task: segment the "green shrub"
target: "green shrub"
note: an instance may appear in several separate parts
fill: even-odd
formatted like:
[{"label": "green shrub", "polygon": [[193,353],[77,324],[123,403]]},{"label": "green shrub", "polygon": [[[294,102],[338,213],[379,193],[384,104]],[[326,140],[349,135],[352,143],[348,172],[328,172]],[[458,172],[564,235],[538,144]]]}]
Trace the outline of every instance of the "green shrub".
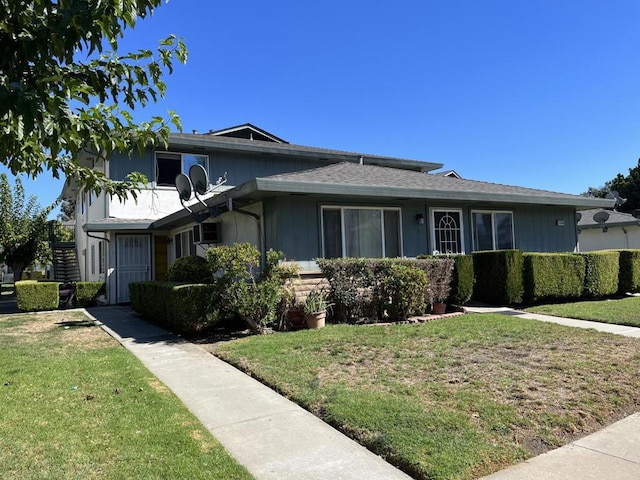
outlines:
[{"label": "green shrub", "polygon": [[579,298],[583,292],[585,277],[585,258],[571,253],[525,253],[523,257],[524,265],[524,300],[529,303],[544,300]]},{"label": "green shrub", "polygon": [[260,272],[260,252],[250,243],[237,243],[231,246],[223,245],[207,249],[206,256],[210,270],[218,275],[213,280],[215,302],[211,304],[213,317],[217,319],[229,319],[236,315],[240,316],[255,333],[264,332],[268,324],[275,322],[283,311],[287,298],[286,282],[297,273],[297,265],[281,265],[279,261],[284,258],[284,253],[269,250],[266,255],[266,263]]},{"label": "green shrub", "polygon": [[494,305],[512,305],[521,303],[524,289],[523,284],[523,253],[519,250],[501,250],[497,251],[473,252],[473,265],[475,278],[474,291],[474,298],[479,301]]},{"label": "green shrub", "polygon": [[40,270],[29,271],[25,270],[26,271],[23,271],[21,276],[21,280],[37,280],[35,281],[41,280],[45,278],[45,272]]},{"label": "green shrub", "polygon": [[177,258],[169,267],[167,274],[167,280],[174,282],[182,282],[194,284],[203,283],[208,283],[212,282],[212,271],[209,264],[205,258],[197,255]]},{"label": "green shrub", "polygon": [[20,311],[32,311],[53,310],[58,308],[59,304],[59,282],[38,282],[34,280],[15,281],[15,291],[17,302],[17,306]]},{"label": "green shrub", "polygon": [[600,251],[580,253],[576,254],[582,256],[585,260],[586,264],[585,269],[585,280],[583,294],[586,297],[594,298],[610,296],[614,294],[618,291],[619,269],[619,251],[608,250],[606,251]]},{"label": "green shrub", "polygon": [[[449,285],[449,295],[443,302],[452,305],[463,305],[471,299],[473,292],[474,279],[473,258],[471,255],[453,255],[449,256],[433,255],[419,255],[417,259],[451,259],[454,263],[451,278]],[[433,284],[433,280],[427,274],[428,281]]]},{"label": "green shrub", "polygon": [[209,313],[214,287],[210,284],[178,284],[173,282],[148,281],[129,283],[131,305],[132,309],[151,322],[164,327],[176,333],[191,334],[203,330],[212,323]]},{"label": "green shrub", "polygon": [[636,293],[640,292],[640,250],[621,250],[619,260],[619,286],[618,293],[622,294],[627,293]]},{"label": "green shrub", "polygon": [[76,282],[76,295],[77,305],[81,307],[95,306],[97,297],[106,293],[106,286],[105,282],[94,281],[96,282]]},{"label": "green shrub", "polygon": [[[364,318],[376,320],[386,320],[385,311],[388,315],[388,288],[382,284],[408,281],[404,271],[395,269],[395,266],[403,266],[424,272],[427,281],[424,285],[419,281],[411,287],[411,295],[416,297],[415,301],[422,305],[444,300],[449,296],[454,259],[444,258],[410,259],[368,259],[364,258],[318,259],[317,263],[330,284],[330,297],[335,306],[334,313],[337,320],[341,322],[350,322]],[[397,274],[402,276],[404,280],[392,278]]]},{"label": "green shrub", "polygon": [[424,295],[415,294],[418,292],[424,292],[427,287],[427,279],[426,274],[422,270],[405,265],[390,263],[386,271],[386,275],[379,277],[379,290],[383,308],[389,319],[395,321],[407,319],[409,316],[419,314],[424,312],[426,305],[426,299]]}]

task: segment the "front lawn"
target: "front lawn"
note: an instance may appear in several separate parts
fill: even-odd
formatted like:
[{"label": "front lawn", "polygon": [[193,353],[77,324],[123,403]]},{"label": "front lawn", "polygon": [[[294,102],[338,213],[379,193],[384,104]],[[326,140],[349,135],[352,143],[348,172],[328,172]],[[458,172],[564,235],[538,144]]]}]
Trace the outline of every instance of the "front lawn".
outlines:
[{"label": "front lawn", "polygon": [[367,326],[329,326],[319,331],[305,331],[252,337],[208,345],[212,352],[248,371],[419,479],[470,479],[485,475],[571,441],[637,410],[640,402],[640,341],[611,335],[500,315],[466,315],[418,325]]},{"label": "front lawn", "polygon": [[527,312],[546,314],[556,316],[572,318],[639,327],[640,327],[640,297],[628,297],[621,299],[609,300],[587,301],[568,303],[542,305],[526,309]]},{"label": "front lawn", "polygon": [[174,395],[143,367],[138,360],[81,313],[68,311],[43,314],[0,316],[0,464],[2,468],[1,479],[162,479],[248,479],[252,477],[228,455],[222,447]]}]

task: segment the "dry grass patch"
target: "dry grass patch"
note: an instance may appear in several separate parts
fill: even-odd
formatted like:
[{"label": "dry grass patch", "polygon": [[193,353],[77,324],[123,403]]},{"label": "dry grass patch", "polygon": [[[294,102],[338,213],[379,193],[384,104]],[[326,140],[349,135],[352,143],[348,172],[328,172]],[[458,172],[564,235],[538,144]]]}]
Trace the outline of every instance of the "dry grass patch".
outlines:
[{"label": "dry grass patch", "polygon": [[242,367],[395,463],[417,478],[476,478],[563,444],[594,431],[640,408],[640,341],[622,337],[499,315],[467,315],[424,324],[373,327],[333,326],[314,332],[306,331],[245,339],[210,345],[214,353]]}]

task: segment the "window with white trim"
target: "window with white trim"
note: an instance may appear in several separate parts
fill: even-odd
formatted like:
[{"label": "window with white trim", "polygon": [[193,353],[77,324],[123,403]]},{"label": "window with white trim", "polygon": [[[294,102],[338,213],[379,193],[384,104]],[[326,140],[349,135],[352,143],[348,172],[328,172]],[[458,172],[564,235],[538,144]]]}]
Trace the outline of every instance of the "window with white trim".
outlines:
[{"label": "window with white trim", "polygon": [[202,155],[181,153],[155,152],[156,169],[155,176],[157,185],[162,186],[175,186],[175,179],[178,174],[183,173],[188,176],[191,165],[199,164],[208,171],[208,155]]},{"label": "window with white trim", "polygon": [[459,209],[439,209],[435,208],[431,210],[432,239],[434,252],[441,254],[464,254],[464,240],[462,224],[462,211]]},{"label": "window with white trim", "polygon": [[514,249],[513,213],[508,211],[472,211],[473,240],[475,251],[486,250]]},{"label": "window with white trim", "polygon": [[360,257],[372,258],[397,257],[402,256],[401,213],[400,208],[348,207],[325,206],[321,208],[322,214],[323,258]]},{"label": "window with white trim", "polygon": [[193,233],[192,229],[184,231],[174,235],[174,247],[175,259],[185,256],[196,255],[196,247],[193,240]]}]

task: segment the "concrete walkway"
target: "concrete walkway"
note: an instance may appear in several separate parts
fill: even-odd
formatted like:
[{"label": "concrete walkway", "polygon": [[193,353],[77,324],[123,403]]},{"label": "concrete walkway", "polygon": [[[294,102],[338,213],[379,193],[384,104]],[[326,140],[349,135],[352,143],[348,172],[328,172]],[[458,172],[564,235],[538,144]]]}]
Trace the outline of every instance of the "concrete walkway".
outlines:
[{"label": "concrete walkway", "polygon": [[[611,479],[622,480],[640,480],[640,413],[636,413],[597,432],[572,443],[486,477],[485,480],[599,480]],[[470,313],[498,313],[522,318],[555,323],[571,327],[591,329],[640,339],[640,328],[558,317],[524,312],[508,308],[474,306],[464,309]]]},{"label": "concrete walkway", "polygon": [[[171,389],[222,444],[236,460],[247,468],[258,480],[353,479],[381,480],[410,479],[406,475],[293,403],[197,346],[163,329],[141,320],[127,307],[101,307],[88,311],[102,327],[141,360],[147,368]],[[640,414],[635,414],[585,438],[486,477],[490,480],[551,480],[640,479]],[[522,312],[506,308],[470,307],[467,311],[477,313],[498,313],[583,328],[589,328],[639,338],[640,329]]]},{"label": "concrete walkway", "polygon": [[127,307],[102,307],[88,310],[90,315],[111,335],[141,360],[147,368],[180,398],[202,423],[239,463],[243,465],[259,480],[325,480],[329,479],[406,480],[411,478],[292,402],[197,346],[163,329],[141,320]]}]

